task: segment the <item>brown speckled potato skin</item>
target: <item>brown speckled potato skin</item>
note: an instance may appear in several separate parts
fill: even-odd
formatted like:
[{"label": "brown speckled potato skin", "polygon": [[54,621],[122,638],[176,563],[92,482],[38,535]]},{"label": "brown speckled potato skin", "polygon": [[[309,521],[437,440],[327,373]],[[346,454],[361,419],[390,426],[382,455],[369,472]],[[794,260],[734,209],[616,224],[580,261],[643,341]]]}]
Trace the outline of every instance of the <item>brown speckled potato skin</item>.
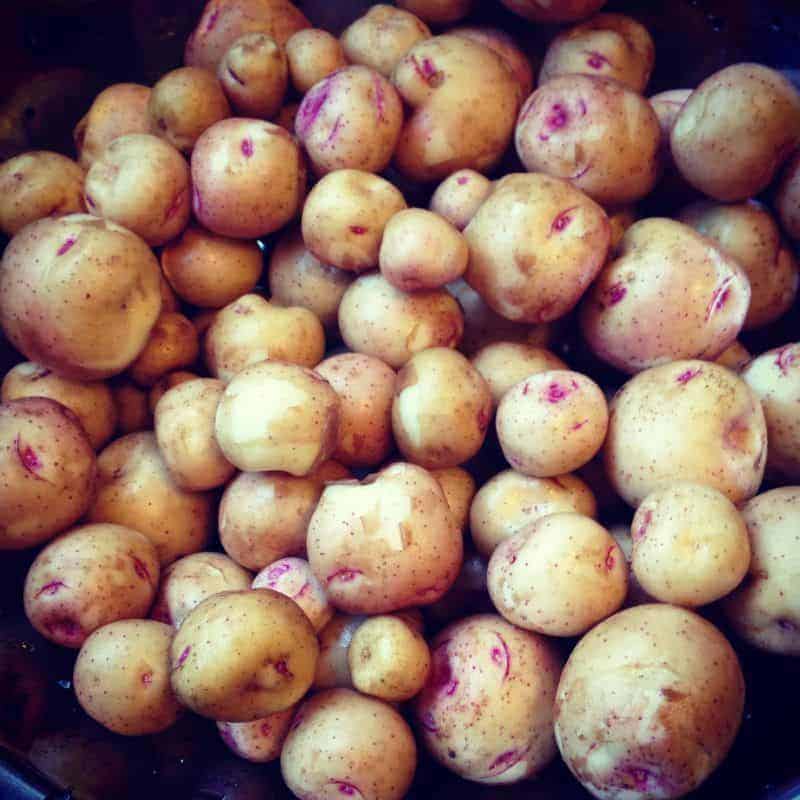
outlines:
[{"label": "brown speckled potato skin", "polygon": [[94,632],[82,647],[75,664],[73,678],[76,697],[86,713],[107,728],[118,734],[133,736],[157,733],[170,727],[184,711],[170,688],[169,662],[168,655],[173,632],[170,627],[157,621],[128,619],[114,622]]},{"label": "brown speckled potato skin", "polygon": [[200,715],[223,721],[248,722],[288,708],[299,700],[311,686],[318,654],[318,646],[313,627],[299,607],[290,599],[268,588],[220,593],[204,600],[188,614],[173,640],[170,651],[171,684],[180,702]]},{"label": "brown speckled potato skin", "polygon": [[384,800],[400,800],[405,797],[413,778],[417,762],[416,744],[409,726],[396,710],[388,704],[347,689],[332,689],[318,694],[300,705],[281,753],[281,772],[288,788],[297,798],[332,797],[336,794]]},{"label": "brown speckled potato skin", "polygon": [[493,183],[485,176],[474,170],[463,169],[455,172],[440,183],[431,196],[430,210],[440,215],[460,231],[464,230],[493,189]]},{"label": "brown speckled potato skin", "polygon": [[543,2],[543,0],[501,0],[505,6],[517,14],[532,21],[550,23],[576,21],[589,16],[602,8],[608,0],[554,0],[550,2]]},{"label": "brown speckled potato skin", "polygon": [[201,550],[210,537],[213,508],[210,494],[184,491],[173,482],[159,450],[155,434],[151,431],[130,434],[114,441],[99,454],[97,491],[87,515],[87,521],[115,523],[128,526],[145,534],[155,545],[161,565],[165,566],[180,557]]},{"label": "brown speckled potato skin", "polygon": [[471,474],[461,467],[449,467],[429,470],[440,484],[452,516],[458,528],[464,531],[468,523],[471,504],[476,492],[476,483]]},{"label": "brown speckled potato skin", "polygon": [[561,666],[555,647],[543,637],[514,627],[497,615],[486,614],[464,618],[448,626],[431,642],[433,663],[428,684],[414,702],[414,717],[424,744],[436,760],[462,777],[475,782],[498,785],[515,783],[535,775],[553,759],[556,753],[553,729],[553,702]]},{"label": "brown speckled potato skin", "polygon": [[[294,33],[285,44],[285,48],[291,82],[298,93],[304,94],[315,85],[336,71],[349,65],[342,46],[338,39],[327,31],[321,29],[307,28]],[[294,105],[292,116],[292,124],[287,126],[290,131],[294,132],[294,118],[300,103]]]},{"label": "brown speckled potato skin", "polygon": [[78,520],[90,506],[95,485],[96,467],[94,451],[76,416],[63,405],[48,398],[30,397],[4,402],[0,405],[0,551],[24,549],[43,543]]},{"label": "brown speckled potato skin", "polygon": [[710,362],[696,361],[676,361],[638,374],[622,387],[611,402],[608,434],[604,447],[605,469],[614,489],[630,505],[636,508],[651,491],[676,480],[687,480],[713,486],[737,504],[752,497],[758,490],[763,476],[767,452],[767,427],[758,397],[739,376],[726,368]]},{"label": "brown speckled potato skin", "polygon": [[248,722],[217,722],[217,727],[223,741],[232,752],[241,758],[256,763],[264,763],[273,761],[279,757],[297,706],[292,706],[288,709],[270,714],[265,717]]},{"label": "brown speckled potato skin", "polygon": [[449,24],[458,21],[467,15],[472,7],[474,0],[398,0],[397,5],[403,9],[412,13],[426,22],[437,25]]},{"label": "brown speckled potato skin", "polygon": [[641,605],[620,612],[591,630],[573,651],[561,676],[555,706],[555,732],[561,754],[575,776],[594,797],[604,799],[680,798],[701,784],[728,754],[742,719],[745,685],[736,654],[725,638],[713,625],[692,612],[670,605]]},{"label": "brown speckled potato skin", "polygon": [[178,312],[164,312],[159,317],[151,330],[150,337],[134,362],[130,365],[129,373],[135,382],[144,387],[151,387],[167,373],[189,366],[195,362],[199,354],[199,345],[197,331],[188,318]]},{"label": "brown speckled potato skin", "polygon": [[778,184],[774,201],[774,207],[783,228],[789,237],[796,241],[800,241],[800,152],[789,159]]},{"label": "brown speckled potato skin", "polygon": [[74,528],[56,539],[40,552],[27,573],[24,591],[25,612],[32,625],[48,640],[65,647],[79,648],[91,633],[102,626],[120,619],[145,617],[154,599],[159,577],[159,564],[155,548],[146,536],[130,528],[111,524],[90,524]]}]

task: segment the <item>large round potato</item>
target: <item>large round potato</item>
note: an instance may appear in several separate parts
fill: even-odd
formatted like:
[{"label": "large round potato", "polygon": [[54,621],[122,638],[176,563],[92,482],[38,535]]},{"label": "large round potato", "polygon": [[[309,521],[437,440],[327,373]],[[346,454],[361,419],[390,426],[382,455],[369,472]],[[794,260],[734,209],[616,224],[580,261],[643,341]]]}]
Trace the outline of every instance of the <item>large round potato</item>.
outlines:
[{"label": "large round potato", "polygon": [[[339,39],[324,29],[304,28],[291,36],[285,43],[285,48],[291,82],[298,93],[304,94],[315,85],[336,71],[347,66],[348,62]],[[285,126],[289,131],[294,132],[296,114],[300,105],[296,103],[290,115],[290,123]],[[292,105],[286,105],[282,111],[286,112]]]}]

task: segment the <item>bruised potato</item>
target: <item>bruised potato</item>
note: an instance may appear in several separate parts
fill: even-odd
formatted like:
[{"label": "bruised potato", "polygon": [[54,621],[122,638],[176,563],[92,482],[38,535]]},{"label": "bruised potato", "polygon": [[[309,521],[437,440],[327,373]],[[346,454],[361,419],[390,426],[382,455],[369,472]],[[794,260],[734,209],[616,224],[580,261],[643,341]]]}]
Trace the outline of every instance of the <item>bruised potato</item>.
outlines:
[{"label": "bruised potato", "polygon": [[[337,38],[327,31],[313,28],[306,28],[295,33],[285,42],[285,49],[291,81],[297,92],[304,94],[316,84],[338,70],[348,65],[342,46]],[[288,129],[294,131],[294,122]],[[297,107],[293,116],[296,116]]]},{"label": "bruised potato", "polygon": [[262,763],[273,761],[279,757],[285,738],[288,733],[296,708],[292,706],[288,709],[270,714],[265,717],[248,722],[217,722],[217,727],[223,741],[234,754],[248,761]]},{"label": "bruised potato", "polygon": [[430,210],[440,215],[458,230],[463,231],[477,212],[481,205],[491,193],[493,186],[490,180],[475,170],[463,169],[456,171],[439,184],[431,197]]},{"label": "bruised potato", "polygon": [[189,319],[182,314],[175,312],[164,312],[158,318],[150,333],[150,337],[134,362],[130,365],[129,373],[135,382],[144,387],[151,387],[164,375],[180,368],[190,366],[197,359],[199,352],[199,344],[196,330]]}]

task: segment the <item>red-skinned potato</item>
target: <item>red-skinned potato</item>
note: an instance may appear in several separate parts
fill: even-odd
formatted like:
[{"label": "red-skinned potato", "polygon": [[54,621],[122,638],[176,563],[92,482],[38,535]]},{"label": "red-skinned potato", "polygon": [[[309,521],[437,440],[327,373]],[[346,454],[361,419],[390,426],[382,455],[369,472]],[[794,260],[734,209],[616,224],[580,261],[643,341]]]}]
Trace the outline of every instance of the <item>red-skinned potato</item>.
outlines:
[{"label": "red-skinned potato", "polygon": [[[297,92],[304,94],[315,85],[336,71],[348,65],[342,46],[338,39],[327,31],[321,29],[307,28],[294,33],[287,41],[285,47],[291,81]],[[287,128],[294,132],[294,123]],[[293,117],[299,107],[297,103]]]},{"label": "red-skinned potato", "polygon": [[237,756],[251,762],[262,763],[273,761],[279,757],[296,709],[295,705],[285,710],[273,713],[251,722],[217,722],[217,727],[224,743]]},{"label": "red-skinned potato", "polygon": [[782,174],[775,194],[775,210],[787,235],[796,241],[800,241],[800,154],[795,154],[788,162]]},{"label": "red-skinned potato", "polygon": [[190,365],[195,362],[199,354],[199,346],[197,332],[189,319],[180,313],[166,312],[160,315],[152,329],[147,343],[136,359],[130,366],[129,373],[135,382],[144,387],[151,387],[165,374]]},{"label": "red-skinned potato", "polygon": [[469,472],[460,467],[448,467],[429,470],[440,484],[452,516],[458,528],[463,531],[467,527],[471,503],[476,493],[476,482]]},{"label": "red-skinned potato", "polygon": [[463,231],[477,212],[480,206],[493,190],[493,183],[481,173],[468,169],[462,169],[455,172],[440,183],[432,195],[430,203],[430,210],[442,216],[458,230]]},{"label": "red-skinned potato", "polygon": [[436,25],[442,25],[457,22],[468,14],[473,4],[473,0],[398,0],[397,5],[428,23]]},{"label": "red-skinned potato", "polygon": [[552,23],[559,22],[573,22],[589,16],[602,8],[608,0],[549,0],[501,0],[505,6],[518,15],[536,22]]},{"label": "red-skinned potato", "polygon": [[200,376],[191,372],[182,370],[178,370],[167,374],[158,380],[152,387],[147,395],[147,406],[151,415],[155,414],[155,409],[158,402],[164,394],[172,388],[188,381],[199,379]]}]

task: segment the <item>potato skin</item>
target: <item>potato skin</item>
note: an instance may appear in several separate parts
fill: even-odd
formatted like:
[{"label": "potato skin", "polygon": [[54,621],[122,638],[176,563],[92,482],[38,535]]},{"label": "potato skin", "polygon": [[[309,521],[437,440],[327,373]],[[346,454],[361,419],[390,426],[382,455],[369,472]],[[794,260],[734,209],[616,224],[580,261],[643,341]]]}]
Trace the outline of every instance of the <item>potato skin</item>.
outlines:
[{"label": "potato skin", "polygon": [[736,654],[722,634],[710,623],[690,611],[659,603],[627,609],[600,623],[582,639],[572,653],[560,678],[555,707],[555,731],[560,753],[577,779],[597,798],[679,798],[700,785],[725,757],[735,738],[742,717],[745,685]]},{"label": "potato skin", "polygon": [[[291,81],[297,92],[305,95],[313,86],[341,68],[348,66],[348,61],[339,40],[329,32],[321,29],[306,28],[293,34],[285,44],[285,48]],[[294,131],[294,119],[299,108],[299,102],[294,108],[292,115],[292,124],[287,126],[287,130]]]},{"label": "potato skin", "polygon": [[532,21],[549,23],[558,22],[572,22],[589,16],[602,8],[608,0],[555,0],[555,2],[544,3],[539,0],[501,0],[505,6],[515,13]]},{"label": "potato skin", "polygon": [[480,206],[493,190],[493,184],[487,177],[474,170],[462,169],[455,172],[441,182],[432,194],[430,204],[430,210],[438,214],[448,221],[459,231],[463,231],[477,212]]},{"label": "potato skin", "polygon": [[297,707],[292,706],[285,710],[273,713],[251,722],[217,722],[217,727],[224,742],[231,751],[239,757],[255,763],[265,763],[278,759]]}]

